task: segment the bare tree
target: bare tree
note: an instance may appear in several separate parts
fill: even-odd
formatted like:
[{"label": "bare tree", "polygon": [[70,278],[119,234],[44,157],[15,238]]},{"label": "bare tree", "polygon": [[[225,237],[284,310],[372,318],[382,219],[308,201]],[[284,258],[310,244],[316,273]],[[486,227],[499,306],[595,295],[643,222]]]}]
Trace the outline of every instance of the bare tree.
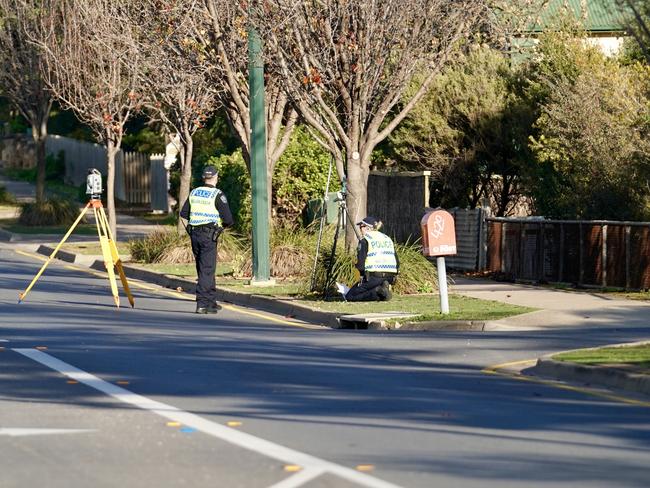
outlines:
[{"label": "bare tree", "polygon": [[[256,22],[264,36],[269,60],[302,116],[312,129],[320,143],[334,155],[339,176],[347,179],[349,192],[348,207],[354,220],[364,218],[367,204],[367,182],[373,149],[391,133],[426,92],[455,45],[464,39],[487,14],[486,4],[481,0],[360,0],[354,1],[332,0],[310,1],[268,0],[256,10]],[[409,100],[402,100],[403,93],[416,74],[424,71],[427,75]],[[354,234],[348,231],[346,241],[348,247],[354,246]]]},{"label": "bare tree", "polygon": [[[249,17],[246,2],[234,2],[230,0],[204,0],[209,27],[205,41],[210,48],[206,51],[214,57],[214,64],[222,70],[213,81],[221,86],[221,100],[225,108],[229,121],[241,143],[244,159],[250,172],[251,131],[250,122],[248,73],[248,41]],[[268,188],[270,193],[272,176],[277,162],[289,143],[291,135],[297,121],[298,116],[284,89],[284,79],[268,72],[265,77],[267,170]]]},{"label": "bare tree", "polygon": [[107,204],[110,229],[116,236],[115,190],[115,158],[121,146],[125,124],[140,107],[141,97],[138,87],[142,58],[131,21],[140,4],[139,0],[42,0],[42,7],[50,12],[43,25],[40,36],[33,38],[42,49],[45,68],[42,73],[46,84],[64,108],[72,109],[79,119],[90,126],[99,140],[107,145]]},{"label": "bare tree", "polygon": [[45,143],[47,135],[47,124],[52,103],[52,98],[46,87],[41,74],[43,68],[41,54],[37,47],[29,41],[29,36],[35,35],[42,24],[41,19],[49,13],[38,8],[39,0],[0,0],[0,87],[3,93],[17,108],[21,114],[31,125],[33,139],[36,146],[37,173],[36,184],[36,199],[38,203],[45,199],[45,178],[46,166]]},{"label": "bare tree", "polygon": [[[202,128],[210,115],[219,105],[219,87],[212,82],[216,77],[217,67],[207,54],[199,32],[206,29],[201,26],[205,19],[202,1],[162,4],[157,0],[141,0],[142,10],[140,19],[134,19],[142,30],[139,36],[140,50],[147,53],[144,63],[142,85],[145,92],[146,107],[160,119],[170,132],[179,134],[181,146],[180,150],[181,176],[178,202],[181,206],[189,195],[192,172],[193,136],[198,129]],[[182,231],[183,225],[179,218],[178,231]]]}]

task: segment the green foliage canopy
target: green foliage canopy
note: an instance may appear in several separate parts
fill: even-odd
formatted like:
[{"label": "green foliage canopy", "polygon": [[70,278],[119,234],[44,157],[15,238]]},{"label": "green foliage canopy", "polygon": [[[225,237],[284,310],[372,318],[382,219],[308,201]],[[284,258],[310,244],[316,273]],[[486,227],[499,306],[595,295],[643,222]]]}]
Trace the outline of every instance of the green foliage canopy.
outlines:
[{"label": "green foliage canopy", "polygon": [[[495,202],[497,215],[507,215],[518,194],[520,169],[530,158],[526,140],[533,119],[531,110],[515,88],[518,80],[504,53],[483,45],[473,45],[465,52],[459,52],[447,70],[438,78],[425,98],[411,113],[391,138],[394,150],[406,167],[431,170],[435,180],[431,205],[447,207],[476,207],[484,196]],[[418,88],[416,83],[411,89]]]},{"label": "green foliage canopy", "polygon": [[588,46],[581,40],[555,33],[543,36],[539,48],[542,61],[530,66],[529,93],[538,103],[539,117],[535,125],[536,131],[530,139],[537,163],[530,187],[539,213],[547,217],[566,218],[633,220],[649,218],[648,191],[650,180],[650,142],[647,137],[650,126],[650,73],[647,66],[640,65],[622,66],[614,59],[607,58],[596,48]]}]

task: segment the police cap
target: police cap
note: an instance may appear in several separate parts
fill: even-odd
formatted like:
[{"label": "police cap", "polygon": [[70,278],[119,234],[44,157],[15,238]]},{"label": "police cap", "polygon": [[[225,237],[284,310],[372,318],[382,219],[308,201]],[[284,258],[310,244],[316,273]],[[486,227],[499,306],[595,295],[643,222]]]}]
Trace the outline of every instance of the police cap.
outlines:
[{"label": "police cap", "polygon": [[202,178],[205,179],[211,178],[218,175],[218,172],[216,167],[211,165],[210,166],[206,166],[203,170],[202,174]]},{"label": "police cap", "polygon": [[375,228],[379,222],[379,220],[374,217],[370,216],[368,216],[356,224],[359,226],[364,226],[368,227]]}]

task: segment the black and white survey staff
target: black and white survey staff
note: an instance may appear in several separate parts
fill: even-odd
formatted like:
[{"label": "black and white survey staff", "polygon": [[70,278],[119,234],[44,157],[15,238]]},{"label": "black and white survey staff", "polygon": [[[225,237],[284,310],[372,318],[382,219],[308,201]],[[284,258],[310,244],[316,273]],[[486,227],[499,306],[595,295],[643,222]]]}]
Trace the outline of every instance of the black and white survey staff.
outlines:
[{"label": "black and white survey staff", "polygon": [[203,184],[191,191],[188,200],[184,203],[180,213],[180,217],[188,220],[188,233],[190,234],[192,249],[196,264],[197,275],[196,300],[196,313],[202,314],[217,313],[220,307],[217,302],[217,297],[215,277],[217,258],[217,244],[218,238],[224,227],[231,227],[234,222],[225,193],[216,187],[218,176],[217,169],[213,166],[206,166],[202,172]]}]

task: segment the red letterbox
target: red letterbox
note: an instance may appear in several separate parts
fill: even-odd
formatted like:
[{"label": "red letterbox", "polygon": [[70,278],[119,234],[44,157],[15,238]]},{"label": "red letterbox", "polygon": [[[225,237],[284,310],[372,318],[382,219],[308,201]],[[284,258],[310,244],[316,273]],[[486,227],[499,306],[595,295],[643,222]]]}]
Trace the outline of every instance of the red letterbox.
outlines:
[{"label": "red letterbox", "polygon": [[456,254],[456,243],[455,226],[453,216],[448,212],[440,209],[427,212],[421,220],[423,251],[424,256],[443,256]]}]

